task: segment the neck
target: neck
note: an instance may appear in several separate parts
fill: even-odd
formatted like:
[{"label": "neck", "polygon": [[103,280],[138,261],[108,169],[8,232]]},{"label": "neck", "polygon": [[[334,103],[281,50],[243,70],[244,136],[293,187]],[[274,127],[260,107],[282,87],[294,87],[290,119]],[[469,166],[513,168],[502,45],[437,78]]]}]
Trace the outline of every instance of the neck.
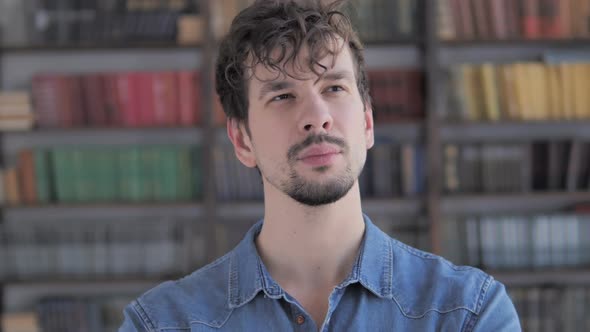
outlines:
[{"label": "neck", "polygon": [[365,227],[362,214],[359,188],[357,181],[349,192],[337,202],[319,207],[304,206],[274,188],[267,188],[265,183],[265,214],[263,227],[256,241],[257,247],[262,259],[273,278],[284,288],[295,287],[308,287],[312,285],[319,287],[335,286],[350,274],[361,243]]}]

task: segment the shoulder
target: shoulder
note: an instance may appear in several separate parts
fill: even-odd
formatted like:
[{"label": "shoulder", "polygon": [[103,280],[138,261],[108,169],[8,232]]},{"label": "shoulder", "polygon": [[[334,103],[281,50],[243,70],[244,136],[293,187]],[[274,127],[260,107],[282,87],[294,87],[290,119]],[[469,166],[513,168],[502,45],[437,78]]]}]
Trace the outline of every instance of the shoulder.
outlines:
[{"label": "shoulder", "polygon": [[206,266],[179,280],[165,282],[146,292],[125,308],[127,316],[134,316],[134,320],[139,321],[150,331],[157,331],[175,329],[190,329],[191,324],[199,323],[214,327],[219,327],[225,322],[231,313],[228,303],[228,288],[230,264],[233,251]]},{"label": "shoulder", "polygon": [[440,313],[446,313],[458,310],[466,310],[476,315],[480,314],[486,296],[496,282],[491,276],[476,268],[467,266],[458,266],[439,256],[416,249],[391,238],[393,272],[392,281],[392,295],[394,299],[407,316],[416,317],[421,317],[432,311]]}]

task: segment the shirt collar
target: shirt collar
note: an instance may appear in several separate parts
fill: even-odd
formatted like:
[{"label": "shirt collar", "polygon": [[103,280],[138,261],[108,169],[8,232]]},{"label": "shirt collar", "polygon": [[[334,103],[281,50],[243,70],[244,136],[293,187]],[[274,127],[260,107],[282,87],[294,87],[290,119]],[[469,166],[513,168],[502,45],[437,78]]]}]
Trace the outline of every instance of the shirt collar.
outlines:
[{"label": "shirt collar", "polygon": [[[285,295],[284,291],[271,277],[258,254],[255,244],[255,240],[262,227],[263,219],[251,227],[243,239],[232,252],[230,261],[229,276],[229,296],[228,300],[230,309],[239,307],[249,302],[262,290],[269,298],[279,298]],[[349,276],[337,287],[343,288],[353,283],[360,283],[365,288],[377,296],[384,298],[392,298],[392,276],[393,272],[391,239],[374,225],[367,216],[363,214],[365,223],[365,231],[358,257]]]}]

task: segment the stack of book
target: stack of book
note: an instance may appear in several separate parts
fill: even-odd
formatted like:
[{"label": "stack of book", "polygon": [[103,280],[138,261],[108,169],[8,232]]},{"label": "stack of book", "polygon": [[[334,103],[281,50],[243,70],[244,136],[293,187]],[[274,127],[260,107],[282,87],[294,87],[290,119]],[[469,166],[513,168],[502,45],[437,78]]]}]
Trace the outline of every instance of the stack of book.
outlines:
[{"label": "stack of book", "polygon": [[384,42],[393,41],[397,39],[410,39],[419,34],[419,23],[418,14],[424,12],[422,5],[423,1],[407,0],[376,0],[364,1],[355,0],[350,2],[349,14],[357,30],[362,41],[367,43]]},{"label": "stack of book", "polygon": [[[201,123],[200,97],[200,76],[198,71],[185,70],[187,71],[129,72],[106,72],[80,75],[50,74],[38,74],[33,77],[32,90],[39,128],[104,127],[165,127],[194,126]],[[224,117],[218,102],[215,107],[216,123],[223,123]]]},{"label": "stack of book", "polygon": [[445,256],[458,264],[463,264],[496,270],[532,270],[581,267],[590,264],[590,249],[587,239],[587,235],[590,231],[590,215],[582,213],[556,213],[540,215],[516,215],[449,218],[445,221]]},{"label": "stack of book", "polygon": [[421,119],[424,115],[424,109],[423,102],[424,98],[423,79],[423,75],[421,71],[412,69],[375,69],[368,72],[370,92],[372,100],[373,114],[376,122],[381,124],[389,122],[409,121]]},{"label": "stack of book", "polygon": [[588,22],[590,15],[590,2],[583,0],[447,0],[437,0],[439,15],[439,34],[442,39],[449,40],[477,40],[536,39],[557,39],[590,38],[590,26]]},{"label": "stack of book", "polygon": [[530,121],[590,119],[590,100],[586,92],[590,86],[590,63],[576,62],[551,63],[533,62],[528,63],[498,64],[485,63],[480,65],[464,64],[450,68],[450,79],[452,87],[448,106],[440,116],[449,120],[484,121]]},{"label": "stack of book", "polygon": [[491,143],[447,144],[444,148],[444,180],[445,190],[449,193],[509,193],[539,191],[566,191],[573,192],[590,190],[590,142],[578,140],[571,141],[539,141],[527,143],[509,143],[495,144]]},{"label": "stack of book", "polygon": [[[115,219],[99,218],[92,220],[77,219],[55,220],[30,220],[26,219],[0,224],[0,239],[2,244],[0,254],[0,280],[34,280],[119,279],[176,276],[181,274],[183,265],[188,259],[185,245],[189,240],[185,231],[187,220],[175,218],[120,218]],[[203,265],[205,257],[205,239],[202,234],[191,237],[191,262]]]},{"label": "stack of book", "polygon": [[16,91],[10,92],[4,91],[0,93],[0,131],[30,130],[34,124],[34,116],[32,110],[32,106],[30,94],[28,92]]},{"label": "stack of book", "polygon": [[4,186],[3,196],[7,205],[29,205],[59,203],[179,202],[188,202],[200,197],[202,192],[201,177],[201,152],[198,146],[153,146],[95,147],[68,147],[45,149],[23,150],[17,153],[18,160],[17,164],[2,171]]}]

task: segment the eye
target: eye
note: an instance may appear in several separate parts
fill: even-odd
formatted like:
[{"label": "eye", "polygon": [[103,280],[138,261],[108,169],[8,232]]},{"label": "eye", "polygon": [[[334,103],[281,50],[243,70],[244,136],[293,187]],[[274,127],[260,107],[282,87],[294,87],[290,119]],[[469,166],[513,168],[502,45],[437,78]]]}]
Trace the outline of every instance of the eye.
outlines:
[{"label": "eye", "polygon": [[335,86],[331,86],[325,91],[330,92],[335,92],[344,91],[344,88],[342,86],[336,85]]},{"label": "eye", "polygon": [[293,95],[291,94],[283,94],[276,96],[271,99],[271,102],[279,101],[284,100],[291,98],[293,98]]}]

